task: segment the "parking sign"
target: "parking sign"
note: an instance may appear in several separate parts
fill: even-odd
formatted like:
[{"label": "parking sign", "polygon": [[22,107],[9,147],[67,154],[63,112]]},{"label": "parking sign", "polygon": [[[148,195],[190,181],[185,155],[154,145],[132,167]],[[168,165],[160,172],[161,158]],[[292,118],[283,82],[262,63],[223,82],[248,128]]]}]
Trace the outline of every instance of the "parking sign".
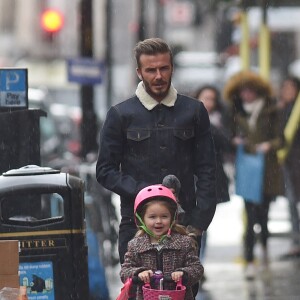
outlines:
[{"label": "parking sign", "polygon": [[28,108],[28,86],[27,69],[22,69],[8,68],[6,69],[0,69],[0,108],[3,112],[3,110],[8,110],[23,109]]}]

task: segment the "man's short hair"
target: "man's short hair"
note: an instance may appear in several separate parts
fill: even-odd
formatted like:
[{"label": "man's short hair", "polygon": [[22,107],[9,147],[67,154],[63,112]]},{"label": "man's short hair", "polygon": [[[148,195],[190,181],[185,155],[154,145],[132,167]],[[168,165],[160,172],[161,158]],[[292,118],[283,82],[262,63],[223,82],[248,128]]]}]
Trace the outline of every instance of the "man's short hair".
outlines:
[{"label": "man's short hair", "polygon": [[155,55],[159,53],[169,53],[170,55],[171,64],[173,65],[173,57],[172,52],[168,44],[163,40],[159,38],[151,38],[143,40],[137,43],[134,49],[134,52],[137,65],[140,69],[140,57],[142,54],[151,55]]}]

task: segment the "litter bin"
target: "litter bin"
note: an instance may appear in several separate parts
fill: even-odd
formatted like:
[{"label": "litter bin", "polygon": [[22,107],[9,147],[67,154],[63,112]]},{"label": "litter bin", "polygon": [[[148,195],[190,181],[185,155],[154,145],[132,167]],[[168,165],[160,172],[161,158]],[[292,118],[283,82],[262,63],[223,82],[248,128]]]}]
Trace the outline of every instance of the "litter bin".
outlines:
[{"label": "litter bin", "polygon": [[18,169],[9,170],[0,176],[0,239],[18,239],[20,243],[20,263],[19,267],[20,279],[20,284],[27,286],[28,299],[38,299],[56,300],[69,299],[89,299],[88,270],[84,212],[84,182],[80,178],[46,167],[41,167],[33,165],[29,165]]}]

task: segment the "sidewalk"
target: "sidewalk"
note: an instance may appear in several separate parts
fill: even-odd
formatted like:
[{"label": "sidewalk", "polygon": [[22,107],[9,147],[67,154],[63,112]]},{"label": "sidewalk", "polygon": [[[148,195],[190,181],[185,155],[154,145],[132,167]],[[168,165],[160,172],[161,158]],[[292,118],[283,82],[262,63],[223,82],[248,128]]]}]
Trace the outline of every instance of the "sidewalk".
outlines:
[{"label": "sidewalk", "polygon": [[242,255],[242,232],[243,228],[242,224],[243,204],[242,200],[238,197],[233,196],[230,202],[218,206],[216,214],[208,232],[207,255],[204,264],[207,280],[203,285],[203,291],[198,292],[197,300],[292,300],[300,299],[300,286],[299,282],[300,274],[300,260],[280,261],[279,256],[288,251],[290,246],[290,238],[276,237],[278,233],[281,234],[289,231],[288,211],[286,200],[280,198],[273,203],[270,210],[269,231],[275,235],[270,237],[269,244],[270,264],[268,269],[261,268],[260,259],[260,244],[255,247],[257,274],[256,279],[252,281],[248,281],[244,279],[244,273]]}]

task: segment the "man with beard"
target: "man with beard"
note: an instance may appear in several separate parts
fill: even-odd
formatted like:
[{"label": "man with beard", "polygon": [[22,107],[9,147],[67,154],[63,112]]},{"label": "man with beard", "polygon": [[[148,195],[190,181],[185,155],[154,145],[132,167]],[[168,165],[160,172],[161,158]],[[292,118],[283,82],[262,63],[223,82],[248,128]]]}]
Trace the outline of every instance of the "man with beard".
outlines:
[{"label": "man with beard", "polygon": [[141,81],[138,85],[134,96],[110,108],[103,126],[100,136],[100,147],[96,170],[96,176],[99,183],[120,196],[121,200],[121,222],[119,230],[119,248],[120,262],[123,263],[128,241],[133,238],[137,230],[134,219],[133,208],[135,198],[139,191],[147,186],[161,183],[165,175],[174,174],[181,181],[181,188],[179,196],[180,202],[185,212],[183,224],[193,226],[200,238],[203,231],[207,229],[214,215],[216,206],[215,165],[215,155],[208,114],[202,103],[192,98],[177,93],[171,82],[173,70],[173,57],[170,48],[166,42],[158,38],[152,38],[138,42],[135,48],[135,56],[137,64],[137,75]]}]

